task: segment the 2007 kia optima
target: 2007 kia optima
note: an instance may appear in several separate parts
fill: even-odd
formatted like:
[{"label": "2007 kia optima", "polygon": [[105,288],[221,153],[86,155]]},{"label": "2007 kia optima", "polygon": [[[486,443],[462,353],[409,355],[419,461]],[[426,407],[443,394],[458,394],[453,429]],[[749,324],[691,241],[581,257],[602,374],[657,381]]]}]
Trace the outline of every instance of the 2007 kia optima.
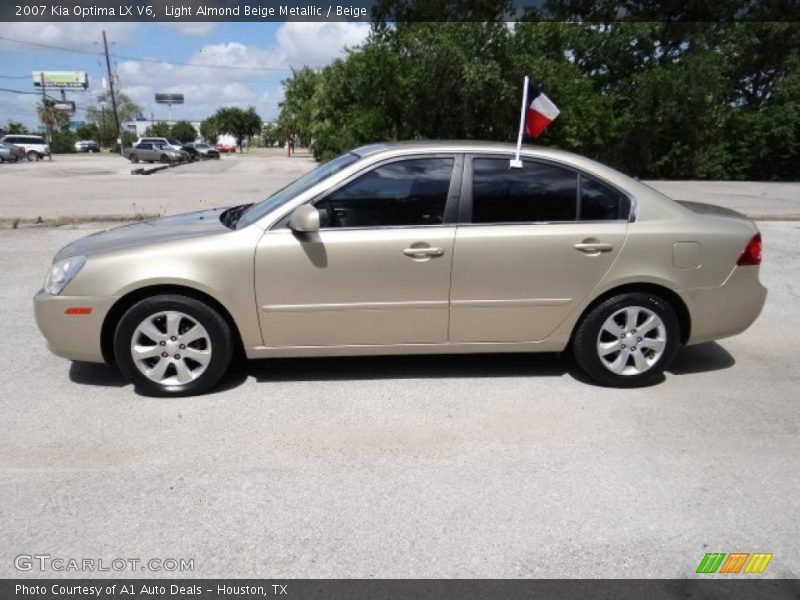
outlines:
[{"label": "2007 kia optima", "polygon": [[763,307],[767,291],[760,283],[761,237],[754,223],[736,212],[704,204],[678,203],[615,170],[574,154],[541,148],[524,149],[521,168],[510,166],[514,147],[484,143],[404,143],[363,146],[322,165],[259,203],[174,216],[113,228],[73,242],[59,252],[34,304],[37,322],[53,353],[73,360],[115,363],[142,392],[153,395],[187,395],[205,392],[219,382],[239,348],[250,358],[305,356],[497,352],[560,352],[570,346],[580,367],[599,384],[628,387],[647,385],[659,379],[682,345],[695,344],[737,334],[753,323]]}]

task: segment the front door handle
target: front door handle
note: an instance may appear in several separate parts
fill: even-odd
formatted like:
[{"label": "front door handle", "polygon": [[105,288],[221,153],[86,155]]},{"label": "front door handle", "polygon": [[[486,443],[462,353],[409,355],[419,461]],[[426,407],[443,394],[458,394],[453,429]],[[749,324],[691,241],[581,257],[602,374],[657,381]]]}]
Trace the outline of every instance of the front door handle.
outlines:
[{"label": "front door handle", "polygon": [[574,248],[579,251],[588,254],[598,254],[602,252],[609,252],[613,250],[612,244],[599,242],[583,242],[574,244]]},{"label": "front door handle", "polygon": [[403,250],[402,253],[406,256],[417,259],[434,257],[443,255],[445,251],[441,248],[431,247],[411,247]]}]

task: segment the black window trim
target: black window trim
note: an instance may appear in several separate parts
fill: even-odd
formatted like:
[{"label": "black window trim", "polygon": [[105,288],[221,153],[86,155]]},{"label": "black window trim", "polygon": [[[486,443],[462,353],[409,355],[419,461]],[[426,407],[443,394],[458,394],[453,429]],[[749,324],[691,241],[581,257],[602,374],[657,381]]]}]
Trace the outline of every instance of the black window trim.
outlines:
[{"label": "black window trim", "polygon": [[[575,220],[557,221],[521,221],[472,223],[472,201],[473,160],[482,158],[493,159],[511,160],[514,156],[510,154],[471,152],[464,155],[461,187],[462,191],[458,214],[458,226],[503,226],[526,225],[556,225],[580,223],[585,224],[630,223],[635,222],[638,212],[638,205],[633,197],[624,190],[593,173],[572,165],[543,157],[534,157],[522,155],[521,160],[557,167],[571,171],[576,174],[576,216]],[[584,176],[595,180],[617,192],[629,200],[629,214],[627,218],[600,220],[589,220],[581,221],[580,216],[580,208],[581,180]]]},{"label": "black window trim", "polygon": [[446,200],[442,223],[438,224],[414,225],[393,225],[346,227],[321,227],[319,231],[338,231],[429,228],[453,226],[458,225],[459,205],[461,201],[461,193],[463,178],[462,174],[465,154],[457,152],[431,152],[427,153],[393,156],[367,165],[362,169],[352,174],[334,187],[330,188],[292,209],[286,214],[278,219],[269,229],[269,231],[278,230],[287,228],[293,212],[300,206],[307,204],[312,205],[345,186],[366,173],[385,165],[410,160],[434,158],[450,158],[454,161],[449,188]]}]

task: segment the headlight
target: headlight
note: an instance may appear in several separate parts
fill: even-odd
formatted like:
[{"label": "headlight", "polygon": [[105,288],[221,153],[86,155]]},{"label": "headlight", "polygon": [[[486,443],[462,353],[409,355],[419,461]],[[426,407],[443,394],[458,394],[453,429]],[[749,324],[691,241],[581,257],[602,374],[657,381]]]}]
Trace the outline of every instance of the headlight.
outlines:
[{"label": "headlight", "polygon": [[57,262],[55,262],[52,266],[46,278],[44,287],[46,292],[53,295],[58,295],[64,288],[77,274],[86,262],[86,256],[74,256]]}]

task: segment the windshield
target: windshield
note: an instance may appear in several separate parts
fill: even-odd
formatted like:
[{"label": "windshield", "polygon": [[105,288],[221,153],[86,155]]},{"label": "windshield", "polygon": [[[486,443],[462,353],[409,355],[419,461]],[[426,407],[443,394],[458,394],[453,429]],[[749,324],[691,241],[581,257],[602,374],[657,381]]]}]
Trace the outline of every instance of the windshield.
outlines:
[{"label": "windshield", "polygon": [[286,186],[260,202],[252,206],[243,212],[237,224],[237,228],[249,225],[263,216],[319,183],[357,161],[360,157],[355,154],[349,153],[340,156],[320,166]]},{"label": "windshield", "polygon": [[171,145],[182,146],[182,143],[179,141],[173,138],[167,138],[167,142]]}]

